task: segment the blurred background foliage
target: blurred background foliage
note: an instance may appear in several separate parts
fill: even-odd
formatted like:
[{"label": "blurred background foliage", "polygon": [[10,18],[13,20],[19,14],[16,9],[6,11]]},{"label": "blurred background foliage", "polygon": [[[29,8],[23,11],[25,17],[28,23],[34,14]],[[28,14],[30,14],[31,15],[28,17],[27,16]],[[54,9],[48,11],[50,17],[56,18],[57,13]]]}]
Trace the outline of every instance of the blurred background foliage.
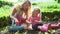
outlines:
[{"label": "blurred background foliage", "polygon": [[[59,20],[60,18],[60,0],[53,0],[53,3],[51,0],[48,1],[50,1],[52,2],[44,2],[47,1],[47,0],[44,1],[45,0],[41,1],[43,0],[40,0],[40,2],[36,1],[37,2],[31,1],[32,5],[32,10],[37,7],[39,7],[42,13],[42,20],[44,21],[51,20],[55,20],[53,19]],[[11,25],[11,18],[8,16],[10,16],[13,9],[12,7],[17,4],[21,3],[23,1],[21,0],[0,0],[0,28],[4,26],[4,27],[8,25]]]}]

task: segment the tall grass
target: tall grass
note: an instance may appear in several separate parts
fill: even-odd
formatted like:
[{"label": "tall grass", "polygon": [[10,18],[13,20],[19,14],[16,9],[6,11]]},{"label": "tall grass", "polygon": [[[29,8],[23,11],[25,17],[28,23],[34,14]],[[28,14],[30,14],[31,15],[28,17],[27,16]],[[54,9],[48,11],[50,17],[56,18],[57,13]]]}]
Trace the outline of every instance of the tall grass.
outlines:
[{"label": "tall grass", "polygon": [[10,15],[12,11],[12,7],[6,6],[4,6],[0,8],[0,17],[6,16],[6,17]]}]

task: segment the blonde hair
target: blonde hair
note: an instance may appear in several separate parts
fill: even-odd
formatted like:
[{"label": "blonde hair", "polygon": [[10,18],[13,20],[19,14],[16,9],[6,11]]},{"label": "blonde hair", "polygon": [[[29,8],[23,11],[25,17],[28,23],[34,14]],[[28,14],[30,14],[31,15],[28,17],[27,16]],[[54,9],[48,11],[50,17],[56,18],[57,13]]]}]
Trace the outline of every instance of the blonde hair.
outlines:
[{"label": "blonde hair", "polygon": [[28,18],[30,16],[31,8],[31,2],[29,0],[25,0],[27,1],[24,1],[22,4],[23,9],[24,7],[23,8],[24,4],[28,4],[28,8],[26,12],[25,11],[26,15],[28,12]]},{"label": "blonde hair", "polygon": [[34,16],[34,12],[37,11],[38,11],[38,12],[41,16],[41,12],[39,8],[34,8],[33,13],[32,11],[32,16]]}]

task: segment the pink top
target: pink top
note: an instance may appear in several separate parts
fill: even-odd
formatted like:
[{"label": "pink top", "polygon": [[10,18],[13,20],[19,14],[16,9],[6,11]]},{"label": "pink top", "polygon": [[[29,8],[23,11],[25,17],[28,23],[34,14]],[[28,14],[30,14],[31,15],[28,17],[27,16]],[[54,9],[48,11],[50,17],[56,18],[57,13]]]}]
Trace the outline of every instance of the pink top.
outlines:
[{"label": "pink top", "polygon": [[36,16],[32,17],[32,16],[27,20],[33,24],[31,25],[34,25],[38,23],[37,21],[40,21],[40,16]]},{"label": "pink top", "polygon": [[18,22],[19,26],[27,22],[26,21],[23,17],[22,19],[22,14],[20,17],[18,14],[16,18],[18,19],[19,23]]},{"label": "pink top", "polygon": [[[17,12],[16,11],[18,10],[14,9],[12,13],[12,15],[13,15],[17,18],[19,22],[20,23],[15,24],[18,25],[19,24],[20,25],[27,22],[26,21],[25,18],[24,20],[22,16],[23,14],[22,8],[21,11]],[[18,14],[15,14],[16,13]],[[15,16],[15,15],[16,15],[17,16]]]}]

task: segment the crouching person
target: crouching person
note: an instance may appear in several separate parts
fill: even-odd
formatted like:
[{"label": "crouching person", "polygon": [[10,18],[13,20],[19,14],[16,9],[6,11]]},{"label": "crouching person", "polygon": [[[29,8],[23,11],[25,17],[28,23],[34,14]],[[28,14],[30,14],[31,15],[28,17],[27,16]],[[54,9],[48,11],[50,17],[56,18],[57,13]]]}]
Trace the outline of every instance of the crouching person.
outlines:
[{"label": "crouching person", "polygon": [[[26,20],[28,17],[28,12],[30,9],[31,5],[30,1],[26,1],[21,5],[17,5],[19,6],[14,7],[12,14],[10,16],[12,20],[12,28],[10,29],[15,30],[21,30],[26,29],[25,26],[26,28],[25,24],[26,26]],[[16,25],[15,27],[14,25],[14,21]],[[24,17],[23,18],[23,16],[24,16]]]}]

